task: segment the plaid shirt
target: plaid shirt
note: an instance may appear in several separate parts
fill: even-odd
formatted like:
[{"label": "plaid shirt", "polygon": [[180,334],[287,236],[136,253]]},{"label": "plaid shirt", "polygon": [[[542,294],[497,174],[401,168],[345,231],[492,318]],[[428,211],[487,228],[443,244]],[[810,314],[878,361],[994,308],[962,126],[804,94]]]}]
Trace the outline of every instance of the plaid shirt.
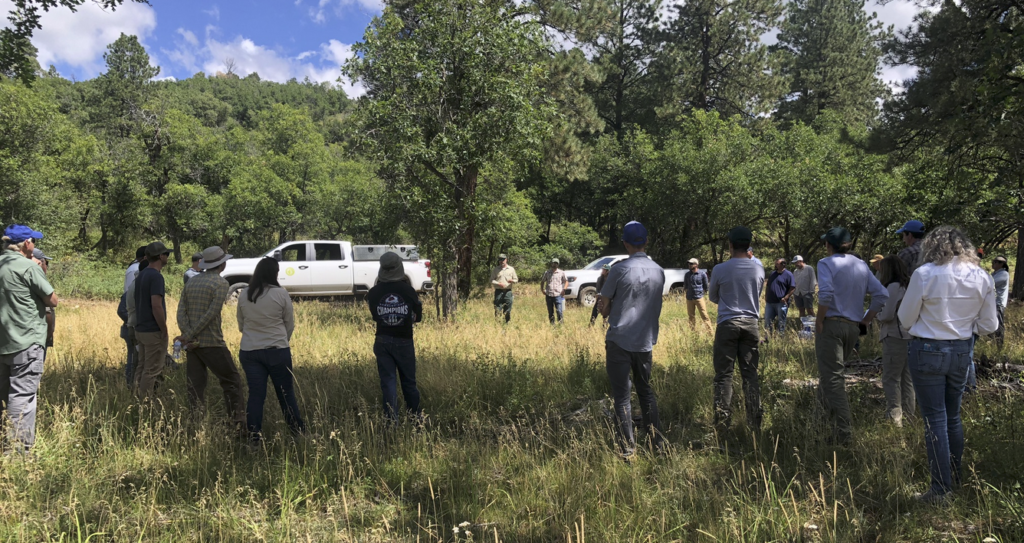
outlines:
[{"label": "plaid shirt", "polygon": [[898,257],[903,261],[907,268],[908,275],[912,275],[917,268],[917,261],[921,251],[921,240],[919,239],[911,246],[904,248],[898,253]]},{"label": "plaid shirt", "polygon": [[228,282],[216,273],[201,273],[188,281],[184,289],[178,306],[177,315],[178,326],[186,343],[197,342],[199,347],[226,346],[222,332],[222,310],[229,288]]}]

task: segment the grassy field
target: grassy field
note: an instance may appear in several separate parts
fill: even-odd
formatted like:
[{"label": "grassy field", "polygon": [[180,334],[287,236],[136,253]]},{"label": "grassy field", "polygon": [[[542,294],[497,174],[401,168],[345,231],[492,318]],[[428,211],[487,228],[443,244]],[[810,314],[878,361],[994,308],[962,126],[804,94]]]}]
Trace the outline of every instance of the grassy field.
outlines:
[{"label": "grassy field", "polygon": [[[688,331],[684,304],[666,303],[655,359],[655,387],[671,448],[667,456],[643,457],[628,465],[615,455],[609,418],[602,332],[587,327],[589,312],[570,304],[564,327],[549,327],[541,296],[519,295],[511,327],[495,323],[488,299],[471,300],[457,325],[441,325],[430,316],[417,330],[419,382],[430,424],[420,432],[408,425],[386,429],[379,414],[379,388],[372,351],[373,329],[362,304],[299,302],[293,347],[300,405],[312,436],[293,443],[272,394],[267,398],[266,448],[255,452],[229,437],[219,387],[211,382],[206,420],[191,420],[184,395],[184,370],[171,373],[161,392],[167,405],[160,417],[138,411],[123,381],[124,348],[113,302],[65,299],[58,313],[56,342],[42,379],[38,445],[31,459],[0,459],[0,539],[15,541],[703,541],[765,542],[1024,541],[1024,396],[1008,387],[989,383],[964,401],[968,481],[948,508],[917,505],[910,495],[927,487],[928,475],[920,418],[898,429],[883,421],[883,396],[877,380],[850,385],[857,435],[851,447],[837,450],[824,442],[827,431],[812,388],[783,382],[809,380],[816,375],[812,346],[793,337],[762,349],[761,376],[765,407],[765,435],[759,440],[739,430],[731,440],[719,442],[711,432],[711,337]],[[1006,351],[1018,365],[1024,357],[1024,333],[1014,328]],[[225,309],[226,337],[235,350],[240,338],[232,309]],[[873,336],[862,348],[864,358],[881,355]],[[992,354],[995,348],[985,342],[978,352]],[[693,439],[709,446],[691,449]]]}]

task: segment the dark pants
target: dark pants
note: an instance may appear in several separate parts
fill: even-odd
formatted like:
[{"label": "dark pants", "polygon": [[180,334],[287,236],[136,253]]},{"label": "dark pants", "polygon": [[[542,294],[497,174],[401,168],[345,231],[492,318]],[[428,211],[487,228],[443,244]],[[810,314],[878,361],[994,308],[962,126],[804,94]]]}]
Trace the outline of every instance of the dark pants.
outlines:
[{"label": "dark pants", "polygon": [[557,315],[557,320],[560,324],[563,320],[564,308],[564,297],[560,296],[546,296],[546,302],[549,320],[553,325],[555,323],[556,313]]},{"label": "dark pants", "polygon": [[1004,345],[1005,337],[1005,308],[997,303],[997,314],[998,326],[997,330],[993,335],[997,342],[997,346],[1001,349]]},{"label": "dark pants", "polygon": [[[597,319],[600,314],[599,306],[595,303],[594,307],[592,309],[592,313],[590,319],[591,326],[595,323]],[[607,317],[603,317],[603,322],[607,325]]]},{"label": "dark pants", "polygon": [[614,403],[614,411],[617,428],[617,437],[623,453],[631,455],[635,447],[631,402],[631,385],[635,383],[642,414],[642,419],[652,446],[656,448],[660,447],[662,440],[660,420],[655,393],[651,385],[652,352],[632,352],[624,350],[612,341],[606,341],[606,368],[611,386]]},{"label": "dark pants", "polygon": [[713,347],[715,424],[720,428],[726,429],[730,426],[732,412],[733,378],[735,367],[738,364],[742,378],[747,420],[748,425],[753,429],[760,429],[762,420],[762,411],[760,401],[758,370],[759,358],[759,328],[757,318],[742,318],[725,321],[717,325]]},{"label": "dark pants", "polygon": [[244,399],[240,375],[229,350],[222,346],[192,348],[186,352],[186,388],[191,407],[194,411],[201,412],[205,410],[205,392],[208,378],[207,369],[218,379],[224,395],[226,410],[229,418],[241,428],[245,422]]},{"label": "dark pants", "polygon": [[960,415],[961,401],[970,365],[971,340],[943,341],[915,339],[910,343],[909,356],[909,365],[918,401],[925,424],[925,440],[931,475],[931,492],[940,495],[949,492],[960,478],[962,457],[964,449],[964,434]]},{"label": "dark pants", "polygon": [[38,390],[43,370],[46,351],[44,346],[35,344],[22,351],[6,355],[0,355],[0,403],[7,412],[6,420],[0,413],[0,424],[9,423],[8,445],[13,445],[18,452],[26,452],[34,446],[37,408],[38,404]]},{"label": "dark pants", "polygon": [[510,321],[512,308],[514,299],[513,293],[511,289],[505,290],[495,290],[494,303],[496,317],[503,314],[506,322]]},{"label": "dark pants", "polygon": [[822,332],[815,337],[815,349],[819,375],[819,397],[834,424],[834,437],[841,443],[848,442],[852,437],[852,413],[845,386],[845,361],[849,359],[859,339],[859,328],[857,324],[845,320],[825,319]]},{"label": "dark pants", "polygon": [[126,382],[129,388],[134,387],[134,373],[137,356],[137,344],[134,329],[123,324],[122,331],[122,338],[126,341],[127,352],[125,368],[125,372]]},{"label": "dark pants", "polygon": [[383,407],[386,416],[393,420],[397,420],[397,381],[400,380],[407,411],[411,414],[420,415],[420,394],[416,385],[416,362],[414,342],[412,338],[397,338],[389,336],[376,336],[373,350],[377,360],[377,364],[383,397]]},{"label": "dark pants", "polygon": [[259,439],[262,431],[263,415],[268,379],[273,383],[275,392],[285,420],[293,434],[302,434],[306,430],[297,404],[292,369],[292,358],[290,348],[282,349],[267,349],[248,351],[240,351],[239,356],[242,368],[245,374],[249,392],[246,413],[246,424],[252,438]]}]

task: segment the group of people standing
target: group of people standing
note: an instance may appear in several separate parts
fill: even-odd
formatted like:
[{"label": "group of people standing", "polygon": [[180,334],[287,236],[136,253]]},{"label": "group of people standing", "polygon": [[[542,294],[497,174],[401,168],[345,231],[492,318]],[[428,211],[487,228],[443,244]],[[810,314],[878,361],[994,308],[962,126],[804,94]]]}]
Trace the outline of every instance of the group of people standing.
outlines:
[{"label": "group of people standing", "polygon": [[[879,317],[884,357],[884,386],[889,404],[887,414],[897,423],[919,405],[924,423],[932,485],[917,498],[928,503],[944,502],[959,482],[964,443],[959,404],[968,379],[975,337],[997,332],[1006,303],[1006,261],[999,257],[993,277],[980,268],[976,250],[966,236],[954,227],[943,226],[926,233],[920,221],[910,221],[899,231],[908,246],[898,255],[882,258],[878,277],[861,258],[851,253],[853,236],[846,228],[834,227],[821,236],[827,256],[819,261],[817,273],[798,256],[793,259],[798,273],[785,271],[785,260],[777,260],[766,291],[765,269],[750,251],[752,232],[741,225],[728,232],[730,259],[714,267],[709,280],[694,258],[685,279],[690,323],[695,326],[695,311],[705,315],[703,296],[719,306],[713,347],[714,421],[717,430],[727,434],[731,423],[734,370],[738,365],[742,380],[748,428],[760,432],[763,417],[758,372],[761,328],[759,322],[761,294],[778,308],[765,312],[769,334],[785,329],[772,326],[773,317],[785,321],[784,305],[795,299],[802,316],[814,316],[815,352],[819,375],[819,396],[833,427],[831,443],[846,447],[853,438],[853,419],[843,372],[867,326]],[[664,445],[655,394],[650,382],[652,353],[657,340],[665,272],[646,255],[647,231],[635,220],[624,227],[622,240],[629,257],[612,267],[600,292],[598,307],[610,319],[606,339],[606,366],[614,399],[618,441],[625,457],[634,454],[635,444],[629,390],[635,385],[649,444],[656,451]],[[815,285],[818,290],[818,310],[813,307]]]}]

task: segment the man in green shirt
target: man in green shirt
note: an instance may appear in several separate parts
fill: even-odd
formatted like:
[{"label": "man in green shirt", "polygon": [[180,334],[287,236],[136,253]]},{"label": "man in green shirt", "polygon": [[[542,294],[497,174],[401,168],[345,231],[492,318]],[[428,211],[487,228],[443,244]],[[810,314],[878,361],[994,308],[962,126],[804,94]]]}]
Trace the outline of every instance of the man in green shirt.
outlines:
[{"label": "man in green shirt", "polygon": [[45,358],[47,335],[46,307],[55,308],[59,300],[40,267],[31,260],[36,240],[43,237],[42,233],[22,225],[11,225],[5,229],[0,257],[0,400],[6,408],[11,426],[7,445],[16,447],[21,452],[26,452],[34,445],[37,395]]},{"label": "man in green shirt", "polygon": [[503,314],[507,324],[510,321],[513,302],[514,300],[512,288],[513,284],[518,282],[518,278],[514,269],[508,263],[508,257],[504,254],[500,254],[498,258],[499,264],[491,271],[491,282],[495,289],[494,305],[496,317]]}]

